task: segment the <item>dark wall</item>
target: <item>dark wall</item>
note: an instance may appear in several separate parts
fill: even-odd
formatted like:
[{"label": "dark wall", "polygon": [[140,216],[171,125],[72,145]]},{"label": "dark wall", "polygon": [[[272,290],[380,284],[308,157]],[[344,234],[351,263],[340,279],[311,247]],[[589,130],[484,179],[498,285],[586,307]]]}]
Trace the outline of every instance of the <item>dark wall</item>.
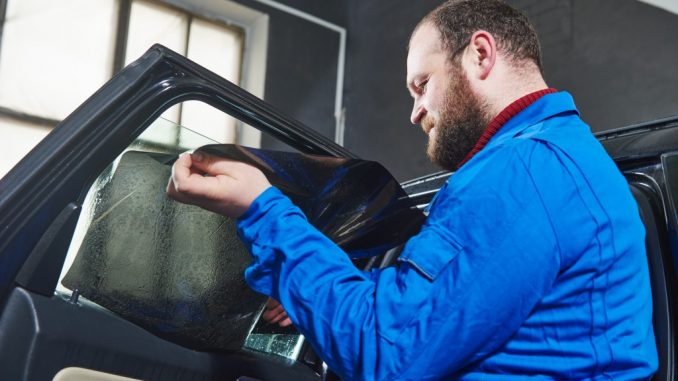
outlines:
[{"label": "dark wall", "polygon": [[381,162],[400,180],[437,170],[426,158],[425,151],[427,138],[420,128],[411,124],[409,120],[412,102],[405,86],[407,45],[411,31],[423,16],[441,1],[424,0],[410,1],[371,1],[351,0],[347,2],[349,9],[347,74],[345,84],[346,127],[345,136],[345,146],[360,156]]},{"label": "dark wall", "polygon": [[[269,15],[269,33],[266,78],[264,99],[280,110],[309,126],[333,141],[335,133],[335,119],[334,114],[339,43],[339,33],[291,14],[252,0],[236,0],[236,2]],[[278,0],[277,2],[302,11],[342,27],[346,26],[345,7],[341,0],[325,0],[321,2],[314,0]],[[288,149],[284,144],[264,134],[262,138],[262,147],[273,149]]]},{"label": "dark wall", "polygon": [[[546,80],[552,86],[572,93],[584,118],[595,131],[617,127],[678,113],[678,16],[635,0],[507,0],[512,4],[526,12],[537,28],[543,48]],[[418,126],[413,126],[408,122],[412,103],[404,85],[406,70],[406,47],[412,27],[442,0],[278,0],[284,3],[346,28],[348,32],[344,102],[346,113],[345,147],[363,157],[381,162],[402,181],[437,170],[425,157],[426,137]],[[330,138],[334,138],[334,101],[339,37],[337,33],[251,0],[237,0],[243,4],[270,14],[270,36],[265,100]],[[264,136],[262,145],[269,148],[282,148],[279,144]]]},{"label": "dark wall", "polygon": [[591,126],[593,130],[598,131],[678,114],[678,71],[675,66],[678,61],[678,16],[635,0],[577,0],[571,2],[572,31],[568,49],[561,54],[552,54],[546,70],[547,80],[556,87],[569,90],[573,93],[584,118]]},{"label": "dark wall", "polygon": [[538,0],[514,0],[513,3],[523,8],[534,21],[540,34],[545,60],[545,76],[550,85],[573,93],[584,118],[595,132],[662,117],[678,114],[678,71],[674,69],[678,58],[678,16],[635,0]]},{"label": "dark wall", "polygon": [[[536,27],[543,47],[545,75],[549,85],[572,93],[585,120],[597,131],[678,114],[678,16],[635,0],[508,0],[512,4],[526,12]],[[411,101],[404,88],[406,45],[411,30],[418,20],[442,1],[350,0],[348,4],[349,51],[345,99],[346,109],[346,147],[361,156],[380,161],[401,180],[423,175],[434,169],[425,157],[425,137],[418,127],[409,124]]]}]

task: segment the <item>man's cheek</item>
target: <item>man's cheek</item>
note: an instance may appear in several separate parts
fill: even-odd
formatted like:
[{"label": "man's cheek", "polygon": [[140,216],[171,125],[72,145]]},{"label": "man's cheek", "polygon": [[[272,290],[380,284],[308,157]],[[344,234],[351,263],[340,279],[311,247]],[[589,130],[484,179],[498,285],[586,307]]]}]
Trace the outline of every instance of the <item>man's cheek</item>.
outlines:
[{"label": "man's cheek", "polygon": [[428,136],[429,140],[429,144],[435,144],[437,141],[437,133],[438,127],[437,129],[435,125],[434,127],[429,130]]}]

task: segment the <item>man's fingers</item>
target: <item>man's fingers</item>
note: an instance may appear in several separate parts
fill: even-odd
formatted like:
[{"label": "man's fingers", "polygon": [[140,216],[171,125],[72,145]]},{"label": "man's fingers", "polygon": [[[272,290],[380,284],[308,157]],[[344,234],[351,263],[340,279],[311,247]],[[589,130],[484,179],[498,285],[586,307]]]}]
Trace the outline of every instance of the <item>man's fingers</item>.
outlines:
[{"label": "man's fingers", "polygon": [[272,298],[269,298],[266,303],[265,310],[262,316],[264,320],[271,324],[277,323],[280,327],[286,327],[291,325],[292,323],[283,307],[279,302]]},{"label": "man's fingers", "polygon": [[191,156],[193,168],[213,176],[222,175],[232,177],[236,177],[235,175],[240,171],[245,164],[240,162],[226,159],[210,155],[200,151],[195,151]]},{"label": "man's fingers", "polygon": [[190,176],[190,157],[186,154],[180,155],[172,169],[171,175],[169,179],[166,191],[167,195],[177,201],[185,203],[189,201],[185,195],[177,190],[176,183],[185,183]]},{"label": "man's fingers", "polygon": [[282,306],[279,303],[277,306],[270,309],[267,309],[262,315],[262,316],[266,321],[273,322],[272,320],[279,315],[285,313],[285,311]]},{"label": "man's fingers", "polygon": [[190,154],[182,153],[177,159],[175,163],[172,168],[171,178],[175,183],[180,180],[187,179],[190,175],[192,162]]},{"label": "man's fingers", "polygon": [[167,194],[172,198],[181,202],[198,206],[223,215],[236,218],[242,215],[249,207],[255,199],[271,185],[261,171],[250,165],[209,155],[203,152],[197,151],[190,155],[185,153],[179,157],[172,168],[171,181],[167,188]]},{"label": "man's fingers", "polygon": [[265,308],[268,310],[272,309],[278,306],[280,306],[280,303],[276,300],[270,297],[269,297],[266,302]]},{"label": "man's fingers", "polygon": [[220,179],[213,176],[204,176],[204,172],[195,166],[195,161],[192,159],[190,154],[181,154],[172,168],[171,179],[167,189],[169,195],[178,201],[196,204],[190,201],[194,196],[212,198],[224,194],[224,190],[228,190],[228,187],[224,188],[227,182],[228,177]]},{"label": "man's fingers", "polygon": [[[196,182],[201,183],[201,175],[196,173],[192,168],[193,163],[190,154],[182,153],[178,158],[173,166],[172,165],[171,178],[172,188],[167,190],[173,190],[175,194],[186,193],[191,193],[191,189],[197,188],[192,184]],[[203,184],[198,184],[199,188]]]},{"label": "man's fingers", "polygon": [[276,323],[281,324],[284,320],[288,320],[289,319],[287,314],[284,310],[283,312],[279,314],[272,318],[269,322],[270,324],[274,324]]}]

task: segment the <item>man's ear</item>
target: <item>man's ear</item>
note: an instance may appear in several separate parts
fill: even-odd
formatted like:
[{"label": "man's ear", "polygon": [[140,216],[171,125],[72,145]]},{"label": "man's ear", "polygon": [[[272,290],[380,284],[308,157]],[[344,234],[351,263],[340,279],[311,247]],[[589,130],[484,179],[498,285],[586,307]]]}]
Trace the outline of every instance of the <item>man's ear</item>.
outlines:
[{"label": "man's ear", "polygon": [[490,74],[495,64],[497,56],[497,47],[495,39],[489,32],[482,30],[476,32],[472,35],[468,49],[468,53],[470,54],[470,62],[469,73],[473,73],[478,79],[485,80]]}]

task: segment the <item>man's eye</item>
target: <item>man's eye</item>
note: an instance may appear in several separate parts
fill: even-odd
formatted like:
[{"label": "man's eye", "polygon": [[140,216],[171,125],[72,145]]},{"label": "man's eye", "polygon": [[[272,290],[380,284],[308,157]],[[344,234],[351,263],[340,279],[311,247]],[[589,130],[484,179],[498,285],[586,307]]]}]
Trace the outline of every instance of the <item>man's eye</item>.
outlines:
[{"label": "man's eye", "polygon": [[426,90],[428,82],[428,80],[422,82],[417,86],[418,88],[420,93],[424,93]]}]

